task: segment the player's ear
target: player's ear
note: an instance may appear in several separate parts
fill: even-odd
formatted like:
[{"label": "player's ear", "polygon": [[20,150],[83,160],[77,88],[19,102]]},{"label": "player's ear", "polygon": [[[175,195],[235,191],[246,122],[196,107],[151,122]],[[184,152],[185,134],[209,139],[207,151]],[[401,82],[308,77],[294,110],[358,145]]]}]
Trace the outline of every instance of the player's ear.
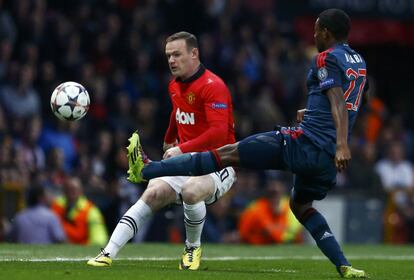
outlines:
[{"label": "player's ear", "polygon": [[323,38],[326,39],[334,38],[334,37],[331,31],[330,31],[326,28],[324,28],[323,31]]},{"label": "player's ear", "polygon": [[325,40],[326,39],[328,38],[330,34],[328,33],[330,33],[327,28],[323,28],[321,34],[322,32],[322,36]]},{"label": "player's ear", "polygon": [[199,56],[199,52],[198,48],[193,48],[191,51],[191,56],[194,58],[198,58]]}]

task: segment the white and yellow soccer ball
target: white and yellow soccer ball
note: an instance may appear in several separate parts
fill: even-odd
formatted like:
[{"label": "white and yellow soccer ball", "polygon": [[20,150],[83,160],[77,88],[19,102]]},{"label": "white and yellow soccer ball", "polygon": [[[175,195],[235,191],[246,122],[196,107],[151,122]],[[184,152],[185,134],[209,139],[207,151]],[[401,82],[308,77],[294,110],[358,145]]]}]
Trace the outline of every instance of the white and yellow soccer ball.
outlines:
[{"label": "white and yellow soccer ball", "polygon": [[51,108],[55,116],[62,120],[66,120],[75,121],[79,120],[85,116],[89,108],[90,102],[90,98],[88,93],[86,89],[80,84],[72,81],[68,81],[63,83],[56,87],[52,94],[50,102]]}]

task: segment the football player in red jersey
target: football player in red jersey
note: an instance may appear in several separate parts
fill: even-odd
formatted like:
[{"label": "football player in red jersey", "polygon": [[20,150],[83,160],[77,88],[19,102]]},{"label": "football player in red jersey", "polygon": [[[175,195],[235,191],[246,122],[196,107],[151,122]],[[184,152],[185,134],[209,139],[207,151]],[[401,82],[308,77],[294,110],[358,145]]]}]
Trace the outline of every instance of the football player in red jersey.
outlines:
[{"label": "football player in red jersey", "polygon": [[[165,50],[170,70],[174,78],[169,84],[168,89],[173,108],[171,113],[169,125],[164,140],[164,159],[190,152],[202,152],[217,148],[226,144],[235,143],[233,114],[232,109],[231,94],[222,79],[204,67],[200,61],[197,39],[194,35],[187,32],[178,32],[167,38]],[[183,204],[186,233],[185,247],[179,269],[197,270],[200,264],[201,256],[200,239],[206,215],[206,205],[212,204],[229,190],[237,178],[233,167],[228,167],[223,170],[202,176],[192,177],[187,176],[165,177],[156,178],[149,181],[148,186],[137,203],[130,208],[123,216],[112,234],[111,238],[107,245],[98,256],[88,261],[88,265],[99,266],[109,266],[119,251],[140,229],[145,221],[156,211],[167,205],[175,202]]]}]

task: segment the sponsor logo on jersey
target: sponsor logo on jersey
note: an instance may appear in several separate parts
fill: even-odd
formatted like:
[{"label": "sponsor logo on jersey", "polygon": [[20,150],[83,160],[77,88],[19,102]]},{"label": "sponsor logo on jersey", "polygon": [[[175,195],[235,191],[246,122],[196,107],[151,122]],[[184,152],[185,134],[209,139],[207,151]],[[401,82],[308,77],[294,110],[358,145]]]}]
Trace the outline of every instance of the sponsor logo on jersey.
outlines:
[{"label": "sponsor logo on jersey", "polygon": [[216,103],[212,103],[212,108],[215,109],[227,109],[227,104],[223,103],[215,102]]},{"label": "sponsor logo on jersey", "polygon": [[186,97],[187,103],[189,104],[193,104],[195,101],[195,94],[193,92],[189,92]]},{"label": "sponsor logo on jersey", "polygon": [[179,124],[194,125],[195,125],[195,117],[194,113],[180,112],[182,111],[178,108],[177,107],[176,116],[176,120]]},{"label": "sponsor logo on jersey", "polygon": [[321,88],[335,84],[334,83],[334,79],[330,78],[332,79],[329,79],[319,83],[319,85]]},{"label": "sponsor logo on jersey", "polygon": [[326,68],[324,67],[323,67],[319,69],[317,75],[318,75],[318,79],[321,81],[327,80],[326,79],[328,76],[328,72]]}]

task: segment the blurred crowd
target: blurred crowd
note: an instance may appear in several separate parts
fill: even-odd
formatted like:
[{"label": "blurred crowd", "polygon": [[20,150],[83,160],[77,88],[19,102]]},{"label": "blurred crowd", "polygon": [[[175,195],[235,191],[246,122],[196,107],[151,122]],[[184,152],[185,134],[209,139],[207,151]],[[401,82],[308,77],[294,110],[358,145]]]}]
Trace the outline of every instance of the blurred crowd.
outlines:
[{"label": "blurred crowd", "polygon": [[[167,92],[167,86],[170,76],[164,52],[164,39],[174,32],[185,30],[197,34],[203,64],[221,76],[231,90],[233,97],[237,138],[242,138],[255,132],[271,130],[276,124],[293,125],[296,110],[304,106],[306,98],[305,80],[310,59],[316,52],[313,46],[308,45],[285,23],[281,25],[274,11],[274,1],[235,0],[185,1],[88,0],[84,1],[0,0],[0,219],[0,240],[17,240],[17,212],[40,204],[48,211],[51,204],[60,204],[62,209],[52,208],[62,223],[72,221],[62,234],[57,229],[50,242],[76,242],[84,244],[102,244],[115,227],[120,217],[137,199],[145,186],[131,184],[126,179],[127,163],[125,149],[128,137],[135,129],[139,130],[147,153],[151,158],[160,159],[162,155],[162,142],[171,109]],[[392,112],[377,93],[375,77],[370,77],[370,102],[362,111],[353,132],[353,160],[347,171],[339,175],[337,192],[349,196],[357,195],[380,198],[384,203],[384,241],[397,243],[414,242],[414,131],[408,129],[404,116],[410,112]],[[247,231],[244,211],[271,193],[277,196],[271,203],[282,203],[292,184],[292,178],[280,172],[254,172],[240,170],[236,184],[227,196],[209,208],[204,235],[206,242],[251,242],[242,236]],[[71,80],[84,84],[92,98],[88,115],[79,122],[61,122],[52,115],[49,103],[51,93],[58,84]],[[135,241],[160,241],[181,242],[183,228],[181,207],[170,207],[157,214],[144,230],[135,237]],[[92,231],[99,237],[94,241],[70,234],[70,225],[91,222],[102,226]],[[267,238],[265,242],[292,242],[301,240],[295,233],[289,240]],[[71,199],[67,184],[76,184],[76,200]],[[79,212],[71,213],[68,206],[79,205]],[[270,187],[274,183],[283,188],[273,192]],[[269,211],[277,215],[282,206]],[[25,197],[32,197],[31,203],[26,203]]]}]

